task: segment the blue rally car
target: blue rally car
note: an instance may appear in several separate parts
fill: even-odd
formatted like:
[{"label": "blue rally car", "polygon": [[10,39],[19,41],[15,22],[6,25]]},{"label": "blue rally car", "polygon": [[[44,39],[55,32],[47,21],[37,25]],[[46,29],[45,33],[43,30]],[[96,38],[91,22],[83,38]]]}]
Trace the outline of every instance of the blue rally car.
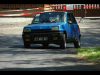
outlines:
[{"label": "blue rally car", "polygon": [[45,47],[48,47],[49,43],[50,45],[51,43],[60,45],[60,48],[65,49],[66,47],[66,43],[74,43],[75,48],[80,48],[81,44],[80,42],[81,42],[80,38],[81,38],[80,30],[78,25],[75,19],[75,18],[72,13],[63,11],[53,11],[49,12],[43,12],[36,14],[33,20],[32,19],[32,23],[24,27],[23,30],[22,36],[24,44],[24,47],[28,48],[29,46],[30,48],[30,44],[41,44]]}]

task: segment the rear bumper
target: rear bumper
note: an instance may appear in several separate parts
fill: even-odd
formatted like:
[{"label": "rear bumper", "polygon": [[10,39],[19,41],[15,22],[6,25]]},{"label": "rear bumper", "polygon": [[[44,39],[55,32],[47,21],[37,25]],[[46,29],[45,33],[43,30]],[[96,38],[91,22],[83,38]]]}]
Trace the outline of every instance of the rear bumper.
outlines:
[{"label": "rear bumper", "polygon": [[[50,32],[48,33],[33,33],[27,34],[29,33],[22,34],[22,38],[24,42],[24,43],[29,44],[37,44],[48,43],[52,43],[59,44],[61,40],[61,35],[62,37],[63,32]],[[48,40],[44,41],[45,40],[41,41],[34,41],[35,36],[36,37],[48,37]],[[25,39],[30,39],[28,41]],[[53,39],[53,38],[57,38],[58,39]]]}]

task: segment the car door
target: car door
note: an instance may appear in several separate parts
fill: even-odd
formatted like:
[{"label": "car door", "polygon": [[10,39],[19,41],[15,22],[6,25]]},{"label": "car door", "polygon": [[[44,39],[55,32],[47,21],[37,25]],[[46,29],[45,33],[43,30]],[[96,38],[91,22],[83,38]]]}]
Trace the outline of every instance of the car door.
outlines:
[{"label": "car door", "polygon": [[73,36],[74,34],[74,38],[78,38],[78,32],[79,30],[77,22],[73,14],[71,12],[71,16],[73,24],[74,29],[73,34],[74,32]]},{"label": "car door", "polygon": [[73,22],[71,13],[68,13],[67,16],[67,20],[68,26],[70,29],[70,38],[75,38],[75,28]]},{"label": "car door", "polygon": [[67,33],[67,38],[71,38],[72,37],[71,30],[70,26],[67,20],[68,18],[67,12],[65,15],[65,23],[64,27]]}]

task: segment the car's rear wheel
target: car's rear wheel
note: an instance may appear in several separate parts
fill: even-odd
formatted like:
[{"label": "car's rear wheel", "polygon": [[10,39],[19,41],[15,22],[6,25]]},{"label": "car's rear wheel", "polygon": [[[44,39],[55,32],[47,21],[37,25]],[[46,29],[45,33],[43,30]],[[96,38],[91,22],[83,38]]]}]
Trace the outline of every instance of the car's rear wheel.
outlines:
[{"label": "car's rear wheel", "polygon": [[76,48],[80,48],[81,46],[81,41],[79,37],[74,43],[74,47]]},{"label": "car's rear wheel", "polygon": [[31,47],[30,46],[30,44],[28,44],[24,43],[24,47],[27,48]]},{"label": "car's rear wheel", "polygon": [[60,45],[61,50],[62,49],[66,49],[66,42],[65,33],[64,35],[63,33],[62,38]]}]

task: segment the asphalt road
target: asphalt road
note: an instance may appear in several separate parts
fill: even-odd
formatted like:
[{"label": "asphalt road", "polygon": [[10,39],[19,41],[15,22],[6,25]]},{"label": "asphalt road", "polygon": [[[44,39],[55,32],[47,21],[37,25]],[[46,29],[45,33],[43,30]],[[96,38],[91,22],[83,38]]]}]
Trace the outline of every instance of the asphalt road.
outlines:
[{"label": "asphalt road", "polygon": [[[73,43],[71,44],[67,44],[65,49],[64,50],[59,48],[59,45],[51,44],[50,44],[48,48],[43,48],[41,44],[37,44],[31,45],[31,48],[24,48],[22,38],[21,36],[23,27],[29,23],[30,23],[27,19],[26,23],[25,21],[23,22],[17,23],[19,22],[14,23],[16,22],[9,23],[9,25],[8,27],[8,23],[3,22],[0,22],[0,71],[19,71],[98,71],[99,69],[93,64],[84,62],[83,59],[79,58],[77,58],[76,52],[76,48],[75,50]],[[79,23],[80,28],[82,36],[81,41],[81,45],[82,47],[89,46],[100,46],[100,28],[99,30],[100,24],[100,20],[91,20],[93,21],[88,20],[88,22],[86,19],[86,23]],[[96,23],[94,22],[97,21]],[[92,27],[94,26],[95,28]]]}]

